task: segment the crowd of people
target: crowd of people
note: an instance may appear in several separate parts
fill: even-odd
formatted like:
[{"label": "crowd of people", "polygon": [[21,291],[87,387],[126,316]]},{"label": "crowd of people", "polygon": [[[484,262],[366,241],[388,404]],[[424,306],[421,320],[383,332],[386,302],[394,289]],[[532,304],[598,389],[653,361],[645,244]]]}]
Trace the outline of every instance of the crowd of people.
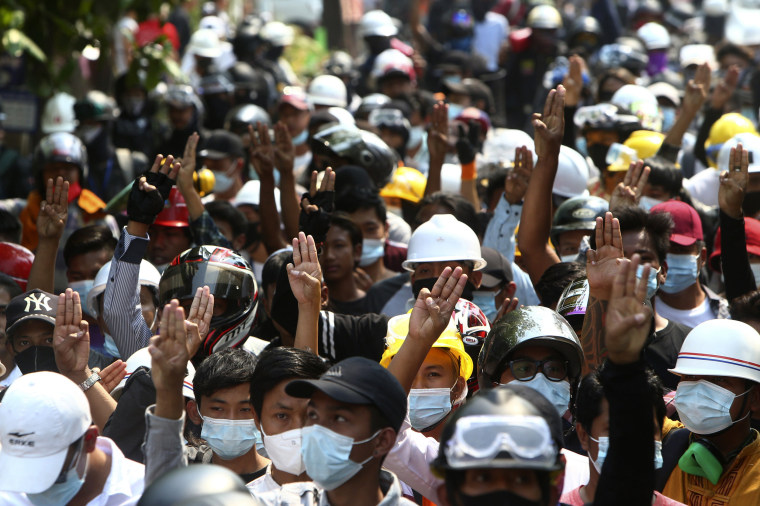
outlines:
[{"label": "crowd of people", "polygon": [[[111,87],[58,91],[45,101],[31,154],[11,129],[17,109],[0,110],[0,504],[15,505],[536,505],[760,505],[760,161],[760,42],[753,24],[760,14],[751,1],[659,1],[417,0],[324,3],[326,27],[341,21],[348,51],[326,49],[314,23],[278,21],[262,1],[239,19],[223,0],[198,5],[183,1],[159,14],[134,7],[113,23]],[[179,69],[150,88],[139,47],[163,43]]]}]

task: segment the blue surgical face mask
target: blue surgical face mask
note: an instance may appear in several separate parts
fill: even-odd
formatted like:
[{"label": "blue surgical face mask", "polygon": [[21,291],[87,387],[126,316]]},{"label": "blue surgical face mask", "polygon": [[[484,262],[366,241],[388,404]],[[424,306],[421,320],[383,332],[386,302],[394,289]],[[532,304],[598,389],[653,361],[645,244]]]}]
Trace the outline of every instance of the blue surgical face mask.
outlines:
[{"label": "blue surgical face mask", "polygon": [[560,258],[562,262],[567,263],[575,262],[576,261],[578,257],[578,253],[573,253],[575,254],[564,255],[560,255]]},{"label": "blue surgical face mask", "polygon": [[362,246],[362,254],[359,263],[359,267],[365,267],[371,265],[384,256],[384,251],[385,241],[381,239],[363,239]]},{"label": "blue surgical face mask", "polygon": [[113,338],[110,334],[106,333],[104,335],[104,343],[103,347],[107,354],[115,358],[120,358],[120,353],[116,344]]},{"label": "blue surgical face mask", "polygon": [[576,139],[575,144],[577,151],[583,155],[584,157],[588,156],[587,147],[587,142],[585,137],[581,136]]},{"label": "blue surgical face mask", "polygon": [[89,315],[93,316],[87,305],[87,297],[93,286],[95,280],[82,280],[80,281],[72,282],[68,284],[69,288],[78,293],[79,293],[83,311]]},{"label": "blue surgical face mask", "polygon": [[666,281],[660,288],[663,293],[672,294],[678,293],[695,284],[698,276],[698,261],[699,255],[681,254],[667,254],[667,261],[668,268]]},{"label": "blue surgical face mask", "polygon": [[676,119],[676,108],[668,106],[666,107],[662,107],[663,118],[662,131],[663,133],[667,133],[671,129]]},{"label": "blue surgical face mask", "polygon": [[598,450],[596,459],[591,459],[592,463],[599,474],[601,474],[604,461],[609,448],[609,436],[600,436],[597,440],[589,435],[590,439],[598,444]]},{"label": "blue surgical face mask", "polygon": [[463,111],[465,107],[459,104],[450,103],[449,105],[448,116],[449,120],[453,120],[459,116]]},{"label": "blue surgical face mask", "polygon": [[371,441],[379,434],[379,430],[369,438],[356,442],[350,437],[339,434],[321,425],[313,425],[302,428],[302,443],[301,450],[306,472],[313,482],[327,491],[333,490],[345,483],[360,471],[366,463],[373,459],[372,455],[363,461],[358,463],[353,461],[349,458],[353,446]]},{"label": "blue surgical face mask", "polygon": [[413,149],[418,147],[423,142],[424,136],[425,131],[423,126],[412,126],[409,131],[409,139],[406,145],[408,149]]},{"label": "blue surgical face mask", "polygon": [[308,137],[308,129],[304,129],[301,133],[292,138],[292,141],[295,146],[301,145],[305,143]]},{"label": "blue surgical face mask", "polygon": [[46,490],[40,493],[34,494],[27,494],[27,499],[36,506],[57,506],[67,504],[79,491],[84,484],[85,478],[78,475],[75,464],[67,473],[65,479],[62,483],[56,483]]},{"label": "blue surgical face mask", "polygon": [[537,391],[550,401],[557,411],[559,416],[563,416],[569,407],[571,395],[569,382],[565,380],[555,382],[548,379],[542,372],[538,372],[532,380],[526,382],[524,381],[514,380],[510,383],[515,382],[529,387]]},{"label": "blue surgical face mask", "polygon": [[[655,270],[653,267],[650,267],[649,274],[647,282],[647,292],[646,297],[649,301],[654,295],[659,287],[658,282],[657,276],[661,270],[659,268]],[[641,277],[643,270],[644,265],[638,265],[636,275],[637,279],[641,279]]]},{"label": "blue surgical face mask", "polygon": [[664,202],[665,201],[645,196],[641,196],[639,202],[638,206],[648,212],[653,207]]},{"label": "blue surgical face mask", "polygon": [[472,291],[472,302],[482,310],[490,322],[494,322],[498,311],[495,302],[495,296],[496,292],[486,291]]},{"label": "blue surgical face mask", "polygon": [[447,388],[431,388],[427,389],[411,389],[409,396],[409,412],[410,422],[413,429],[421,432],[434,426],[440,422],[450,413],[452,408],[451,395],[451,389]]},{"label": "blue surgical face mask", "polygon": [[755,283],[760,287],[760,263],[752,263],[751,262],[750,267],[753,273],[755,279]]},{"label": "blue surgical face mask", "polygon": [[202,416],[203,424],[201,438],[205,440],[214,453],[224,460],[231,460],[247,453],[261,437],[257,430],[253,419],[242,420],[217,419]]},{"label": "blue surgical face mask", "polygon": [[660,469],[663,467],[664,461],[662,454],[662,441],[654,440],[654,469]]}]

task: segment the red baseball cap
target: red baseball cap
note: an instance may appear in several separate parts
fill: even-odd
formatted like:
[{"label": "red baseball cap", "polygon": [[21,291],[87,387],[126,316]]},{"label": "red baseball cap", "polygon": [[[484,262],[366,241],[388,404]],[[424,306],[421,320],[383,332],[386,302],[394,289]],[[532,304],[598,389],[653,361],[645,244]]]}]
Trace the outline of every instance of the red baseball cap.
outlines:
[{"label": "red baseball cap", "polygon": [[683,202],[675,200],[671,200],[656,205],[651,208],[651,213],[658,213],[665,212],[670,214],[674,222],[674,226],[670,236],[670,241],[682,246],[691,246],[698,240],[703,240],[703,233],[701,220],[696,210],[691,206]]},{"label": "red baseball cap", "polygon": [[[752,218],[744,218],[746,242],[746,249],[749,254],[760,256],[760,221]],[[710,256],[710,265],[716,272],[721,272],[720,256],[721,250],[721,229],[718,228],[715,240],[713,253]]]},{"label": "red baseball cap", "polygon": [[287,104],[303,111],[310,110],[311,108],[306,92],[301,87],[293,86],[286,86],[282,91],[280,98],[280,105]]}]

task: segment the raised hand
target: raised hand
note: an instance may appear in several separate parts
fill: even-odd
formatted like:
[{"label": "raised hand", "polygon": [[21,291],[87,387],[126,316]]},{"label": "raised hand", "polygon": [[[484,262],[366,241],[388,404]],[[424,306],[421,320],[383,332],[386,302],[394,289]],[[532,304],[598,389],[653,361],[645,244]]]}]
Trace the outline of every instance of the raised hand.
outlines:
[{"label": "raised hand", "polygon": [[172,154],[165,158],[158,154],[150,170],[137,178],[133,184],[127,203],[127,213],[130,220],[149,225],[153,223],[157,215],[163,210],[164,202],[169,196],[172,187],[180,170],[181,164],[174,161]]},{"label": "raised hand", "polygon": [[416,299],[410,318],[409,327],[409,338],[420,339],[432,346],[449,323],[451,316],[460,297],[467,281],[467,275],[463,273],[461,267],[457,267],[452,271],[451,267],[446,267],[441,274],[431,290],[423,288]]},{"label": "raised hand", "polygon": [[729,159],[728,167],[721,167],[720,183],[718,196],[720,209],[729,216],[736,219],[742,219],[743,214],[742,206],[748,183],[749,178],[748,174],[749,156],[749,152],[743,148],[743,146],[740,142],[735,148],[731,148]]},{"label": "raised hand", "polygon": [[492,323],[498,320],[505,315],[517,309],[519,305],[519,299],[516,297],[512,298],[506,298],[499,309],[495,318]]},{"label": "raised hand", "polygon": [[275,166],[281,174],[291,173],[293,171],[295,158],[295,147],[292,141],[292,138],[285,124],[280,121],[274,127],[275,140],[274,147],[274,160]]},{"label": "raised hand", "polygon": [[195,132],[188,137],[184,151],[179,172],[177,178],[177,186],[184,192],[193,188],[194,187],[193,176],[196,166],[196,150],[199,139],[199,133]]},{"label": "raised hand", "polygon": [[328,228],[329,228],[330,216],[334,209],[334,202],[335,194],[334,190],[335,182],[335,173],[329,166],[325,171],[318,191],[317,188],[317,173],[315,170],[312,174],[309,194],[303,195],[301,201],[301,212],[299,218],[299,227],[301,231],[308,235],[313,236],[315,242],[320,243],[324,242]]},{"label": "raised hand", "polygon": [[51,239],[58,241],[63,233],[66,224],[68,211],[68,200],[69,182],[64,181],[62,177],[58,177],[55,181],[52,179],[48,179],[46,187],[46,198],[40,203],[40,212],[37,219],[37,231],[40,240]]},{"label": "raised hand", "polygon": [[312,235],[306,236],[303,232],[299,232],[298,238],[293,238],[293,263],[286,266],[291,289],[299,304],[310,304],[319,305],[321,301],[321,286],[322,274],[315,243]]},{"label": "raised hand", "polygon": [[652,311],[649,307],[644,305],[647,289],[647,281],[650,268],[649,264],[644,264],[641,280],[637,279],[636,272],[641,259],[636,253],[631,260],[622,262],[612,286],[611,297],[608,306],[605,323],[604,342],[609,360],[617,364],[626,364],[638,361],[649,334]]},{"label": "raised hand", "polygon": [[740,73],[740,69],[737,65],[733,65],[727,70],[723,79],[714,88],[711,98],[711,108],[719,110],[723,110],[726,104],[733,94],[737,86]]},{"label": "raised hand", "polygon": [[121,360],[117,360],[98,372],[101,378],[101,383],[106,391],[110,393],[120,382],[127,374],[126,369],[127,367],[125,362]]},{"label": "raised hand", "polygon": [[194,356],[201,344],[205,339],[210,329],[210,325],[213,315],[214,301],[214,297],[207,285],[202,287],[198,287],[195,294],[186,319],[186,329],[188,333],[188,353],[190,357]]},{"label": "raised hand", "polygon": [[170,303],[165,305],[160,323],[159,334],[152,338],[148,349],[152,359],[151,374],[156,390],[172,390],[180,393],[186,372],[187,364],[190,357],[188,350],[186,324],[184,311],[175,298]]},{"label": "raised hand", "polygon": [[604,218],[598,217],[596,221],[595,235],[596,249],[587,251],[587,258],[586,267],[590,290],[595,298],[602,300],[609,300],[612,285],[620,270],[624,255],[619,221],[613,217],[612,212],[607,212]]},{"label": "raised hand", "polygon": [[534,113],[532,121],[535,132],[534,137],[535,150],[538,158],[549,157],[558,157],[564,133],[564,117],[565,91],[564,86],[560,85],[555,89],[550,91],[545,102],[543,114]]},{"label": "raised hand", "polygon": [[267,125],[258,122],[255,131],[252,125],[248,126],[250,140],[249,155],[250,161],[260,179],[261,178],[274,177],[275,157],[275,150],[270,138]]},{"label": "raised hand", "polygon": [[692,114],[696,114],[703,106],[707,98],[707,94],[710,88],[711,78],[711,71],[708,63],[703,63],[697,67],[694,78],[688,82],[685,90],[684,97],[682,101],[682,110],[686,111]]},{"label": "raised hand", "polygon": [[569,67],[568,72],[565,76],[562,83],[566,90],[565,106],[577,106],[580,101],[583,88],[583,77],[582,73],[586,66],[586,64],[583,58],[577,55],[574,55],[569,57]]},{"label": "raised hand", "polygon": [[53,345],[56,363],[60,373],[66,376],[75,377],[81,382],[83,377],[87,376],[90,347],[90,340],[88,324],[82,317],[82,307],[79,294],[68,287],[65,292],[59,295],[53,339]]},{"label": "raised hand", "polygon": [[644,166],[642,159],[631,163],[623,181],[617,185],[612,194],[610,200],[610,211],[614,211],[623,207],[630,206],[637,206],[651,170],[649,166]]},{"label": "raised hand", "polygon": [[521,203],[523,201],[533,169],[533,157],[532,153],[526,146],[522,146],[515,149],[515,157],[513,169],[507,173],[504,186],[504,195],[507,201],[513,205]]},{"label": "raised hand", "polygon": [[439,102],[434,105],[431,117],[431,123],[427,138],[428,148],[430,154],[431,160],[436,160],[440,163],[442,163],[449,149],[448,135],[449,131],[448,120],[448,110],[449,106],[443,102]]}]

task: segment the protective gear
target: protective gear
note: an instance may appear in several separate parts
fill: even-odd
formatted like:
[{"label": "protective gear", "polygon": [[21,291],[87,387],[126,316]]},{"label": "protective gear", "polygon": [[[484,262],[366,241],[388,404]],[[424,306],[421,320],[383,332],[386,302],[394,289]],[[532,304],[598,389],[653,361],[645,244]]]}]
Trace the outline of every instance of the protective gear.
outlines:
[{"label": "protective gear", "polygon": [[541,346],[556,350],[564,358],[568,361],[568,376],[572,382],[580,377],[583,361],[583,354],[581,344],[572,328],[562,316],[547,307],[530,306],[518,309],[507,314],[496,322],[486,338],[478,360],[478,380],[480,385],[487,386],[500,383],[501,375],[515,351],[524,346]]},{"label": "protective gear", "polygon": [[722,144],[717,155],[717,167],[721,170],[729,170],[733,169],[729,165],[731,149],[736,147],[740,142],[745,150],[749,151],[749,160],[748,173],[753,173],[760,172],[760,136],[753,132],[746,132],[737,134]]},{"label": "protective gear", "polygon": [[650,51],[657,50],[669,49],[671,44],[671,39],[667,29],[661,24],[654,22],[650,22],[643,25],[637,30],[636,34],[644,43],[646,49]]},{"label": "protective gear", "polygon": [[363,239],[362,246],[362,254],[359,263],[359,267],[365,267],[372,264],[384,256],[384,251],[385,241],[381,239]]},{"label": "protective gear", "polygon": [[473,271],[478,271],[485,267],[486,263],[480,253],[480,243],[475,233],[470,227],[459,221],[451,214],[436,214],[429,221],[419,226],[411,236],[408,247],[407,259],[401,264],[405,270],[412,271],[421,263],[430,262],[468,261],[474,264]]},{"label": "protective gear", "polygon": [[347,52],[338,50],[339,51],[333,51],[323,67],[328,74],[343,78],[346,77],[355,78],[357,73],[355,73],[353,60]]},{"label": "protective gear", "polygon": [[54,351],[52,346],[30,346],[14,356],[14,361],[19,368],[22,374],[27,374],[42,371],[47,371],[58,372],[58,368],[55,359]]},{"label": "protective gear", "polygon": [[380,195],[385,198],[398,198],[412,202],[417,203],[422,199],[427,180],[425,176],[417,170],[409,167],[400,167],[394,173],[390,182],[380,191]]},{"label": "protective gear", "polygon": [[613,172],[622,171],[627,171],[631,163],[635,162],[639,159],[645,159],[656,155],[661,146],[665,136],[661,133],[648,130],[638,130],[631,133],[629,137],[621,145],[616,143],[611,146],[608,152],[606,160],[609,166],[607,170]]},{"label": "protective gear", "polygon": [[257,123],[262,123],[268,126],[272,125],[271,119],[268,113],[262,108],[253,104],[244,104],[235,107],[228,112],[225,121],[224,129],[229,131],[238,135],[247,134],[249,125],[255,127]]},{"label": "protective gear", "polygon": [[601,103],[596,105],[580,107],[576,112],[573,118],[574,124],[585,132],[589,130],[613,130],[617,132],[620,139],[625,139],[634,131],[642,128],[640,119],[628,111],[627,111],[613,104],[607,103]]},{"label": "protective gear", "polygon": [[373,10],[365,13],[360,20],[359,31],[361,37],[370,37],[374,36],[383,37],[393,37],[399,32],[391,17],[385,12],[381,10]]},{"label": "protective gear", "polygon": [[[698,325],[689,332],[680,349],[675,368],[668,370],[674,374],[694,376],[724,376],[742,378],[755,382],[760,382],[760,368],[747,367],[748,363],[755,364],[760,363],[760,342],[757,331],[745,323],[733,320],[709,320]],[[703,359],[705,354],[709,354],[717,360],[708,361]],[[716,336],[730,336],[730,338],[716,339]]]},{"label": "protective gear", "polygon": [[599,76],[606,70],[621,67],[626,69],[635,75],[639,75],[646,67],[648,62],[648,55],[643,51],[638,48],[625,44],[617,43],[602,45],[593,62]]},{"label": "protective gear", "polygon": [[61,92],[57,92],[46,102],[41,119],[41,127],[42,133],[46,135],[60,132],[73,133],[77,125],[74,110],[76,99],[67,93]]},{"label": "protective gear", "polygon": [[409,400],[409,416],[411,425],[413,429],[419,432],[424,432],[431,429],[439,423],[450,413],[452,408],[451,395],[451,389],[447,388],[432,388],[414,389],[410,389]]},{"label": "protective gear", "polygon": [[351,438],[337,433],[321,425],[312,425],[302,428],[302,455],[307,473],[314,483],[328,491],[333,490],[346,482],[362,469],[374,456],[370,455],[367,459],[359,463],[352,461],[349,457],[353,446],[369,442],[377,436],[380,431],[375,432],[371,437],[356,442]]},{"label": "protective gear", "polygon": [[156,225],[168,227],[189,227],[189,214],[187,210],[187,206],[182,195],[176,187],[172,187],[170,191],[169,196],[162,210],[156,217],[154,223]]},{"label": "protective gear", "polygon": [[661,109],[663,117],[662,131],[667,133],[671,129],[675,122],[677,114],[677,110],[675,107],[667,106],[661,106]]},{"label": "protective gear", "polygon": [[80,125],[86,121],[112,121],[118,117],[119,111],[115,99],[98,90],[92,90],[87,93],[84,99],[77,101],[74,105],[74,110],[76,118]]},{"label": "protective gear", "polygon": [[258,301],[258,290],[254,275],[249,264],[239,255],[228,249],[211,246],[197,246],[186,251],[173,260],[162,276],[159,288],[159,302],[164,304],[175,298],[180,300],[192,299],[198,287],[209,286],[210,292],[217,299],[227,299],[227,311],[221,315],[212,317],[210,330],[202,344],[203,353],[208,354],[230,347],[238,347],[246,338],[255,318]]},{"label": "protective gear", "polygon": [[93,125],[85,125],[80,127],[77,131],[77,135],[81,138],[85,145],[89,145],[93,143],[100,135],[103,131],[103,125],[99,124],[95,124]]},{"label": "protective gear", "polygon": [[[656,292],[659,287],[659,282],[656,276],[660,273],[660,268],[655,270],[652,266],[649,271],[647,282],[647,288],[646,299],[649,300],[654,296]],[[637,268],[636,276],[640,281],[642,275],[644,266],[640,264]]]},{"label": "protective gear", "polygon": [[22,291],[26,291],[29,274],[34,260],[34,254],[26,248],[18,244],[6,242],[0,242],[0,272],[9,276],[18,284]]},{"label": "protective gear", "polygon": [[662,124],[662,118],[659,112],[659,105],[656,97],[650,90],[643,86],[626,84],[616,91],[611,100],[611,103],[621,108],[634,114],[641,122],[643,128],[661,132]]},{"label": "protective gear", "polygon": [[217,58],[222,55],[223,50],[221,42],[217,34],[214,30],[207,28],[201,28],[193,33],[186,48],[186,52],[205,58]]},{"label": "protective gear", "polygon": [[568,198],[588,195],[587,185],[590,177],[590,170],[586,160],[580,153],[564,145],[560,147],[558,167],[556,175],[553,184],[552,193],[564,197]]},{"label": "protective gear", "polygon": [[597,440],[589,435],[590,439],[598,444],[597,459],[591,459],[590,455],[589,457],[597,472],[600,474],[602,473],[603,464],[606,459],[606,456],[609,449],[609,436],[600,436]]},{"label": "protective gear", "polygon": [[307,94],[311,103],[315,105],[330,106],[345,108],[348,104],[348,95],[346,87],[343,81],[338,77],[331,75],[319,75],[314,78],[309,85],[307,90]]},{"label": "protective gear", "polygon": [[391,102],[391,98],[381,93],[374,93],[366,96],[362,99],[359,106],[354,114],[356,120],[362,120],[367,121],[371,112],[376,109],[383,107]]},{"label": "protective gear", "polygon": [[668,274],[665,282],[660,288],[664,293],[673,294],[678,293],[695,284],[698,276],[698,263],[699,255],[681,254],[669,254],[667,256]]},{"label": "protective gear", "polygon": [[378,55],[375,60],[370,75],[371,78],[378,80],[393,74],[406,76],[412,82],[416,82],[416,74],[414,68],[413,60],[397,49],[387,49]]},{"label": "protective gear", "polygon": [[301,455],[302,441],[302,429],[300,428],[291,430],[275,435],[270,436],[265,433],[262,426],[261,433],[263,436],[264,447],[270,459],[278,470],[295,475],[299,475],[304,472],[305,466]]},{"label": "protective gear", "polygon": [[179,194],[179,190],[173,186],[175,181],[169,178],[166,174],[159,172],[147,172],[142,175],[146,178],[147,184],[155,186],[157,190],[148,192],[140,189],[140,178],[136,178],[132,185],[132,188],[128,196],[127,207],[127,214],[130,220],[136,221],[148,225],[153,224],[165,209],[165,201],[171,206],[172,202],[172,193],[175,197]]},{"label": "protective gear", "polygon": [[425,130],[423,126],[419,125],[420,126],[411,126],[409,130],[409,138],[406,144],[407,149],[412,149],[416,148],[421,145],[425,135]]},{"label": "protective gear", "polygon": [[[96,318],[99,312],[98,304],[96,302],[97,297],[105,291],[106,286],[111,265],[111,261],[109,261],[99,270],[88,293],[86,298],[82,299],[86,305],[88,313]],[[149,288],[157,295],[161,276],[157,269],[148,260],[141,260],[138,278],[138,284]],[[146,322],[150,325],[152,322]]]},{"label": "protective gear", "polygon": [[674,401],[680,420],[689,431],[696,434],[707,435],[719,432],[746,418],[751,412],[735,421],[732,418],[730,410],[735,398],[745,395],[752,390],[736,395],[731,391],[705,380],[697,381],[681,381],[678,385]]},{"label": "protective gear", "polygon": [[409,138],[409,134],[411,127],[409,121],[405,118],[400,110],[394,109],[379,108],[372,111],[369,116],[369,123],[374,127],[378,129],[388,129],[393,132],[399,134],[402,138],[405,145]]},{"label": "protective gear", "polygon": [[216,193],[222,193],[226,191],[231,188],[235,181],[235,178],[229,177],[226,173],[222,172],[215,172],[215,182],[213,190]]},{"label": "protective gear", "polygon": [[528,15],[526,25],[533,29],[557,29],[562,28],[562,19],[560,13],[554,6],[545,4],[541,5],[538,5],[531,9]]},{"label": "protective gear", "polygon": [[590,232],[595,229],[597,217],[603,217],[609,209],[609,205],[607,201],[599,197],[591,196],[580,196],[569,199],[561,204],[557,209],[554,215],[552,225],[550,237],[555,248],[559,248],[559,236],[565,232],[579,230],[585,230]]},{"label": "protective gear", "polygon": [[638,207],[648,212],[655,206],[660,204],[665,201],[658,199],[646,196],[641,196],[639,202]]},{"label": "protective gear", "polygon": [[308,139],[308,133],[309,135],[308,129],[304,129],[303,131],[291,139],[294,145],[295,146],[299,146],[304,144]]},{"label": "protective gear", "polygon": [[717,485],[726,463],[720,451],[716,448],[708,440],[698,440],[691,444],[681,457],[678,463],[680,469],[686,473],[696,476],[707,478],[713,485]]},{"label": "protective gear", "polygon": [[721,116],[711,127],[707,141],[705,141],[705,149],[709,167],[725,169],[728,167],[718,167],[717,162],[717,156],[723,144],[740,133],[756,133],[755,127],[751,120],[738,113],[728,113]]},{"label": "protective gear", "polygon": [[69,283],[68,287],[79,294],[81,303],[83,304],[83,311],[89,315],[91,315],[87,306],[86,301],[88,300],[88,296],[93,287],[94,280],[83,280]]},{"label": "protective gear", "polygon": [[493,322],[498,312],[495,301],[495,292],[489,291],[473,291],[472,298],[472,303],[478,307],[485,315],[489,322]]},{"label": "protective gear", "polygon": [[575,21],[572,26],[568,35],[568,46],[572,48],[582,47],[587,50],[587,54],[591,54],[600,46],[603,34],[602,28],[598,20],[592,16],[579,16]]},{"label": "protective gear", "polygon": [[260,37],[274,47],[282,47],[291,45],[293,42],[295,34],[293,28],[278,21],[272,21],[267,23],[266,23],[260,32]]},{"label": "protective gear", "polygon": [[32,494],[26,494],[27,499],[35,506],[54,506],[66,504],[79,492],[83,485],[85,480],[85,476],[79,477],[76,468],[76,464],[67,471],[64,481],[61,483],[55,483],[48,489],[40,493]]},{"label": "protective gear", "polygon": [[247,453],[254,445],[256,440],[255,433],[256,426],[253,419],[242,420],[219,419],[208,417],[202,417],[204,423],[202,429],[201,436],[218,456],[224,460],[231,460]]},{"label": "protective gear", "polygon": [[550,381],[542,372],[538,372],[534,378],[528,381],[522,381],[521,383],[537,391],[550,401],[561,417],[569,408],[571,394],[569,382],[565,380],[559,381]]},{"label": "protective gear", "polygon": [[200,99],[191,86],[182,84],[174,84],[168,86],[163,100],[170,106],[179,109],[185,109],[192,106],[196,108],[198,115],[201,116],[204,110]]},{"label": "protective gear", "polygon": [[86,180],[88,173],[88,161],[86,148],[80,139],[76,136],[70,133],[61,132],[51,134],[41,139],[34,152],[34,165],[36,173],[41,176],[41,172],[46,164],[51,163],[68,163],[77,166],[80,170],[80,180]]},{"label": "protective gear", "polygon": [[454,103],[449,103],[448,113],[448,117],[451,122],[460,115],[461,115],[464,110],[465,109],[463,105]]}]

